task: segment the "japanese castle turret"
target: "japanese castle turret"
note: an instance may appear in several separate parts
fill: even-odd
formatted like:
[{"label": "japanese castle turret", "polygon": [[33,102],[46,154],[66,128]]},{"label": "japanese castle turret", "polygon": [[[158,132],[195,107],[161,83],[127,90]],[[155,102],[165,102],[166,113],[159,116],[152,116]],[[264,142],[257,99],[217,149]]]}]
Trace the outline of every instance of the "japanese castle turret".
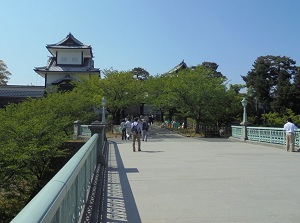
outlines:
[{"label": "japanese castle turret", "polygon": [[98,76],[99,78],[100,72],[100,68],[94,68],[94,62],[93,58],[92,47],[84,44],[78,40],[70,33],[69,33],[66,38],[57,43],[53,44],[47,44],[46,47],[51,54],[51,55],[46,66],[40,67],[35,67],[34,71],[40,75],[45,78],[45,88],[57,85],[59,88],[59,90],[71,90],[73,87],[70,81],[76,80],[80,80],[80,77]]}]

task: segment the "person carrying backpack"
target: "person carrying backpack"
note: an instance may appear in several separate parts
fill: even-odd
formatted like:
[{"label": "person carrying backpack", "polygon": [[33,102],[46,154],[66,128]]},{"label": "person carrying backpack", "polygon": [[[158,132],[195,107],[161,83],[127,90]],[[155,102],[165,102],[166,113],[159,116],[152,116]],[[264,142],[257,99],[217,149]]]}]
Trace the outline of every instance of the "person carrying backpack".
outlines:
[{"label": "person carrying backpack", "polygon": [[134,121],[131,126],[132,141],[133,151],[134,152],[136,151],[135,146],[135,142],[137,139],[138,145],[138,151],[141,151],[141,144],[140,137],[141,129],[139,123],[139,119],[137,118],[135,118]]},{"label": "person carrying backpack", "polygon": [[146,141],[147,143],[147,133],[149,126],[146,120],[144,118],[142,121],[142,133],[141,131],[142,135],[142,141]]}]

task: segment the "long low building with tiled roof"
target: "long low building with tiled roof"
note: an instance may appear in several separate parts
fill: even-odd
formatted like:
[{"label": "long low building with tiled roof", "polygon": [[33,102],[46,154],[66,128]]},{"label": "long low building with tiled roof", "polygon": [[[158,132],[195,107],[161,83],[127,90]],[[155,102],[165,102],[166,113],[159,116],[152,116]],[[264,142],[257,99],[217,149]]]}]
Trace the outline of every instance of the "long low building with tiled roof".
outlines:
[{"label": "long low building with tiled roof", "polygon": [[44,91],[45,87],[43,86],[34,86],[8,85],[1,85],[0,88],[0,108],[2,108],[6,105],[7,105],[11,103],[18,103],[23,101],[29,98],[40,98],[44,96]]}]

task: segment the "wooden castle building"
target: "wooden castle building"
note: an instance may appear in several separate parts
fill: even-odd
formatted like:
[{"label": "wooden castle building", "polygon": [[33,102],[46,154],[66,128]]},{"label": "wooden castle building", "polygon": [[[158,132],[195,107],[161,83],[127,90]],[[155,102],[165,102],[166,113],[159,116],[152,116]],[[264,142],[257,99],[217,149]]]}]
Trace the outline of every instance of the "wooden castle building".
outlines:
[{"label": "wooden castle building", "polygon": [[100,69],[94,67],[92,47],[84,44],[77,39],[70,33],[64,39],[54,44],[47,44],[46,47],[51,55],[46,65],[41,67],[35,67],[34,71],[45,79],[44,86],[18,85],[0,85],[0,108],[1,108],[10,103],[18,103],[30,98],[39,98],[44,97],[45,89],[52,86],[58,86],[58,90],[69,90],[73,89],[71,81],[75,80],[79,81],[81,77],[88,77],[93,75],[100,76]]},{"label": "wooden castle building", "polygon": [[37,67],[33,70],[36,72],[44,78],[45,78],[45,87],[55,86],[59,86],[59,90],[71,90],[72,88],[71,81],[75,80],[79,81],[81,77],[86,77],[94,75],[99,76],[100,74],[100,69],[94,67],[94,64],[92,48],[90,45],[86,45],[81,42],[74,37],[70,32],[66,38],[57,43],[53,44],[48,44],[46,47],[51,55],[48,61],[46,66],[41,67]]}]

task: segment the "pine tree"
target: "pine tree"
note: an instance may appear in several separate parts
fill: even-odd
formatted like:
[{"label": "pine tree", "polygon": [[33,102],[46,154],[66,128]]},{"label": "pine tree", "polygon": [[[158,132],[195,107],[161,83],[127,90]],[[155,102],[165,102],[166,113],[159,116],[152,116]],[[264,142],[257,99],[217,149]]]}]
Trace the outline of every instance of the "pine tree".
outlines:
[{"label": "pine tree", "polygon": [[10,78],[8,76],[12,74],[7,70],[7,66],[2,59],[1,61],[0,59],[0,85],[6,85],[7,83]]}]

